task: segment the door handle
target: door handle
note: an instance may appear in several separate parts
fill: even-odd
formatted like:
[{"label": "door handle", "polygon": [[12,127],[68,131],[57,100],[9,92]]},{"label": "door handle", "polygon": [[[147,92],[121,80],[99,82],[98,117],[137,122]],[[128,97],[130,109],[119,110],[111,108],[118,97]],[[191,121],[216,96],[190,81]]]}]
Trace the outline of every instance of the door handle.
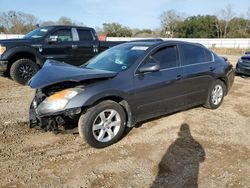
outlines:
[{"label": "door handle", "polygon": [[177,75],[176,80],[179,80],[183,77],[181,75]]},{"label": "door handle", "polygon": [[98,46],[97,45],[93,45],[93,51],[94,53],[98,53]]},{"label": "door handle", "polygon": [[215,67],[211,67],[209,68],[212,73],[215,69]]},{"label": "door handle", "polygon": [[73,50],[74,49],[77,49],[79,47],[76,45],[72,45]]}]

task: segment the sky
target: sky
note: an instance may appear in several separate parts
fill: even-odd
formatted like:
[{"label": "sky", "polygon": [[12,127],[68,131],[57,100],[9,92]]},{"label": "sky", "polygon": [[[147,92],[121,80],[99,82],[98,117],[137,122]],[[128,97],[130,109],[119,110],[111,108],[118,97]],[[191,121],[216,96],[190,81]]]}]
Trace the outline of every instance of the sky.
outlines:
[{"label": "sky", "polygon": [[250,0],[0,0],[0,12],[5,12],[10,10],[19,11],[32,14],[42,21],[50,20],[55,21],[62,16],[68,17],[77,22],[81,22],[90,27],[102,27],[102,23],[109,23],[116,22],[131,28],[140,28],[138,29],[147,28],[154,29],[160,27],[160,16],[164,11],[173,9],[180,13],[184,12],[187,16],[210,14],[214,14],[218,11],[224,8],[229,4],[230,4],[237,15],[241,15],[245,14],[250,6]]}]

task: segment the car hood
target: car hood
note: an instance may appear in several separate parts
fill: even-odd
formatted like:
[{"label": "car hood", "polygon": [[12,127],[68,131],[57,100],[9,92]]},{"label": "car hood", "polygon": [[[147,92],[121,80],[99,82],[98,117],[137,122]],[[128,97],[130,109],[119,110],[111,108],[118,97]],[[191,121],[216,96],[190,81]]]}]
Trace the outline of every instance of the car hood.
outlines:
[{"label": "car hood", "polygon": [[31,88],[40,89],[51,85],[68,81],[74,82],[78,82],[86,80],[102,78],[110,78],[115,77],[117,73],[115,72],[100,70],[84,68],[78,67],[64,63],[58,61],[52,60],[47,60],[41,70],[38,71],[31,79],[28,84]]},{"label": "car hood", "polygon": [[31,39],[28,39],[21,38],[17,39],[6,39],[0,40],[0,44],[4,45],[13,44],[21,44],[30,43]]}]

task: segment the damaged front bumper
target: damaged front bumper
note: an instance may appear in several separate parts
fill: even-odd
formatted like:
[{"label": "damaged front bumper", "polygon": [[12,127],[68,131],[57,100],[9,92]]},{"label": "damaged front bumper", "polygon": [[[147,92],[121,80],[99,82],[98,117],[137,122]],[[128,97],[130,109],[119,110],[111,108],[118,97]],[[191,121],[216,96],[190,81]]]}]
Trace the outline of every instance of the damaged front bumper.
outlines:
[{"label": "damaged front bumper", "polygon": [[66,125],[67,127],[67,124],[72,124],[77,123],[77,122],[82,111],[82,109],[81,108],[77,108],[67,109],[66,110],[55,113],[42,114],[41,115],[37,109],[37,104],[35,100],[34,99],[31,105],[30,104],[29,115],[29,124],[30,128],[34,128],[35,127],[42,130],[47,131],[51,131],[54,133],[58,133],[60,129],[59,127],[62,126],[64,129]]},{"label": "damaged front bumper", "polygon": [[0,76],[7,72],[7,69],[8,61],[4,61],[0,60]]}]

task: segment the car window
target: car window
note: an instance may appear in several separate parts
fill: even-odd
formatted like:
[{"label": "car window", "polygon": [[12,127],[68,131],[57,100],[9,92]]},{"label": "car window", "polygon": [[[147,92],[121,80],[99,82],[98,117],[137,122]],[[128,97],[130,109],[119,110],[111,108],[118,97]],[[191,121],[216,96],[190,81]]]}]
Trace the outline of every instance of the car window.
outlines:
[{"label": "car window", "polygon": [[46,36],[46,35],[50,30],[54,28],[53,26],[48,26],[44,27],[38,28],[30,32],[24,36],[24,38],[29,39],[37,38],[41,38],[45,36]]},{"label": "car window", "polygon": [[174,67],[178,66],[178,54],[177,47],[175,46],[167,46],[169,47],[165,47],[158,50],[152,55],[149,58],[147,62],[148,63],[157,63],[159,64],[161,69],[171,68]]},{"label": "car window", "polygon": [[63,30],[58,30],[53,33],[50,37],[51,38],[57,38],[58,41],[61,42],[73,41],[71,30],[72,29],[61,29]]},{"label": "car window", "polygon": [[205,61],[208,62],[213,61],[212,53],[208,50],[206,49],[204,49],[205,57]]},{"label": "car window", "polygon": [[182,47],[183,52],[184,60],[183,64],[186,65],[197,64],[212,61],[212,57],[211,52],[210,52],[207,50],[205,48],[194,45],[187,44],[183,44]]},{"label": "car window", "polygon": [[131,44],[127,43],[128,44],[124,43],[124,44],[113,47],[101,53],[90,60],[81,67],[83,67],[92,69],[105,70],[115,72],[120,72],[126,70],[138,60],[139,58],[144,56],[148,47],[149,46],[138,46],[132,43]]},{"label": "car window", "polygon": [[77,29],[80,41],[93,41],[94,39],[90,30],[87,30]]}]

